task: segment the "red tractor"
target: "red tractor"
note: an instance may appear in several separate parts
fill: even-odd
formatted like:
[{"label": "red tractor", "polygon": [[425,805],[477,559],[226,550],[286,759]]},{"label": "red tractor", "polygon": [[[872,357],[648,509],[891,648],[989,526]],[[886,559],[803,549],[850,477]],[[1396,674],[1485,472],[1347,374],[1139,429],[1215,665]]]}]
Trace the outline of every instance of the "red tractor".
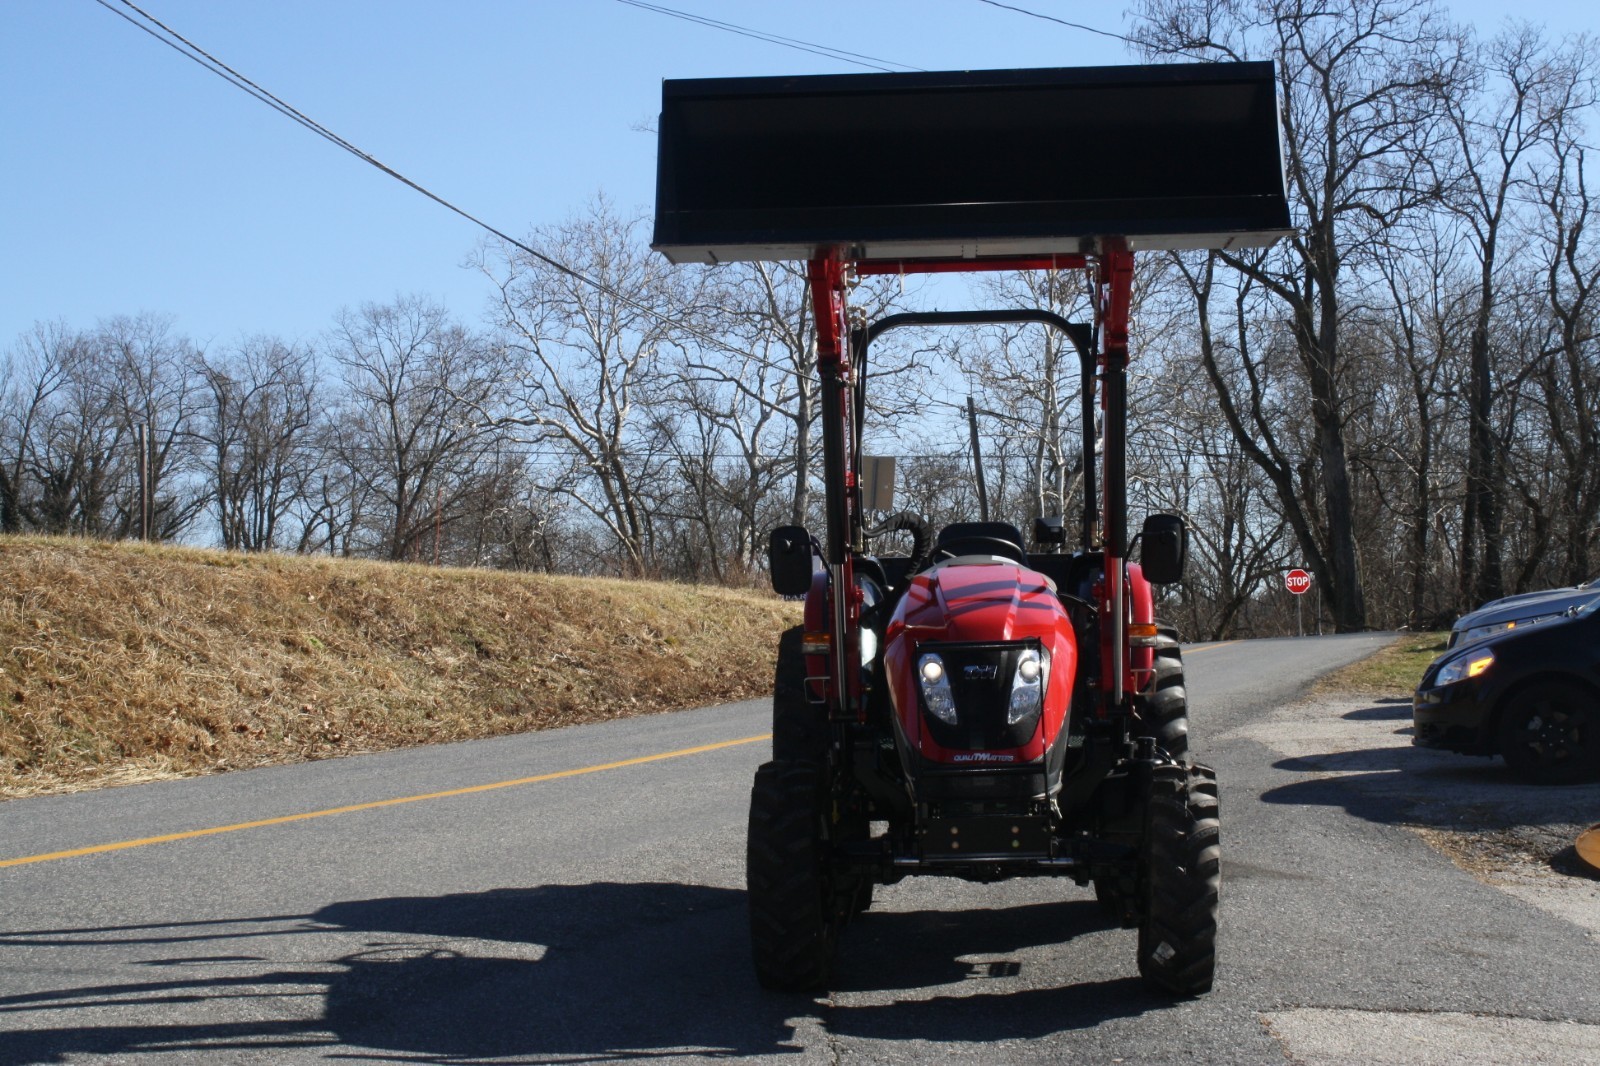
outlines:
[{"label": "red tractor", "polygon": [[[675,262],[807,259],[822,385],[826,531],[821,541],[799,526],[774,530],[768,555],[775,590],[805,597],[804,624],[782,636],[776,668],[772,759],[757,770],[748,820],[747,880],[755,969],[762,985],[790,991],[825,987],[840,930],[871,903],[874,886],[921,873],[986,882],[1021,876],[1072,877],[1138,935],[1138,969],[1150,984],[1177,996],[1212,988],[1220,879],[1217,776],[1191,757],[1184,672],[1176,631],[1154,618],[1152,585],[1180,580],[1187,539],[1180,517],[1151,514],[1130,544],[1126,499],[1128,325],[1136,249],[1264,246],[1287,231],[1272,64],[1255,63],[675,81],[664,84],[655,246]],[[890,328],[1032,321],[1065,334],[1081,355],[1086,486],[1078,549],[1067,553],[1061,516],[1038,516],[1030,540],[1006,521],[959,521],[934,529],[913,513],[868,528],[860,479],[866,371],[871,343]],[[1049,311],[929,312],[853,323],[846,300],[853,276],[982,270],[1086,270],[1096,293],[1094,322],[1074,324]],[[872,544],[892,531],[912,535],[909,555],[877,554]]]}]

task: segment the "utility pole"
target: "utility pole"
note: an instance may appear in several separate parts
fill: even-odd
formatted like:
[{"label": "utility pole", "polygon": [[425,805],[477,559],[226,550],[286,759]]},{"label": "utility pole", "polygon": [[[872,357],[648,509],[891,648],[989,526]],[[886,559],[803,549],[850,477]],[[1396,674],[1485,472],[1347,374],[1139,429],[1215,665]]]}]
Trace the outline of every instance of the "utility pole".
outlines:
[{"label": "utility pole", "polygon": [[977,415],[973,397],[969,393],[966,402],[979,503],[981,520],[987,522],[989,518],[989,508],[981,454]]},{"label": "utility pole", "polygon": [[150,466],[149,431],[147,423],[140,422],[134,426],[137,453],[136,462],[138,489],[139,539],[145,541],[150,540]]}]

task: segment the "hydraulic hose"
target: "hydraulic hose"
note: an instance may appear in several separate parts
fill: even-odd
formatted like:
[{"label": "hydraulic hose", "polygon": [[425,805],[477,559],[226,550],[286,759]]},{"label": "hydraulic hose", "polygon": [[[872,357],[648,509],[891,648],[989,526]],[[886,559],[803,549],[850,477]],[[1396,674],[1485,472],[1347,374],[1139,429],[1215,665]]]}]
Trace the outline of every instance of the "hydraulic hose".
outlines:
[{"label": "hydraulic hose", "polygon": [[932,543],[926,520],[914,512],[903,511],[891,516],[881,524],[870,529],[863,530],[863,536],[869,540],[894,532],[910,532],[914,541],[907,573],[912,574],[919,571],[930,555]]}]

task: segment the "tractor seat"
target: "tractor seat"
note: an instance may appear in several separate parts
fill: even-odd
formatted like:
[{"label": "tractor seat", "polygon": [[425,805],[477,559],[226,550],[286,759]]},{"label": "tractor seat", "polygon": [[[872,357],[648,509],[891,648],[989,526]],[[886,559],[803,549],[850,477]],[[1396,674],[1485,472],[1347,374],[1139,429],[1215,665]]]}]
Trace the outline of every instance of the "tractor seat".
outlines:
[{"label": "tractor seat", "polygon": [[959,522],[946,525],[939,532],[935,541],[932,558],[934,564],[957,561],[985,562],[995,559],[1027,565],[1026,540],[1016,526],[1006,522]]}]

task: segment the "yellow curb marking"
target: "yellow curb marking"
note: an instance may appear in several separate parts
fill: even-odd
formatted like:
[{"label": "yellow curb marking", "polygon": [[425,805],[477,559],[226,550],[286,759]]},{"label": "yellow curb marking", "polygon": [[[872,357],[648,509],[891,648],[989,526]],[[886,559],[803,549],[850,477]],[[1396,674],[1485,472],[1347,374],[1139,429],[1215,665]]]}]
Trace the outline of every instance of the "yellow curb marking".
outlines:
[{"label": "yellow curb marking", "polygon": [[771,733],[759,735],[591,766],[498,782],[424,794],[394,798],[228,825],[1,860],[0,868],[46,862],[291,823],[336,815],[472,794],[584,775],[708,752],[768,740]]}]

